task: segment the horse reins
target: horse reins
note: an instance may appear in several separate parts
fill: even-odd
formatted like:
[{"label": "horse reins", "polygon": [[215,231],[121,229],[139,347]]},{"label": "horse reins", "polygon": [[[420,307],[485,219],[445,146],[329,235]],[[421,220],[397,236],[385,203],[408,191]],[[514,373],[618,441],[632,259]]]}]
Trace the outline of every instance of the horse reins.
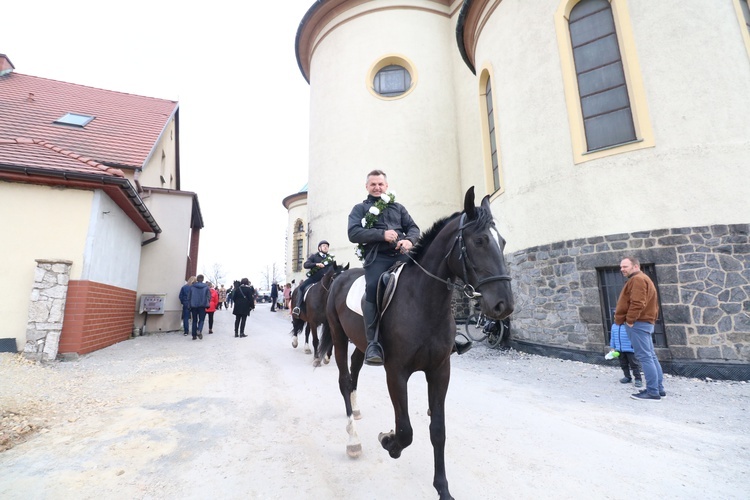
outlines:
[{"label": "horse reins", "polygon": [[463,229],[476,221],[464,222],[467,214],[463,211],[459,224],[458,233],[454,242],[444,259],[447,260],[450,256],[457,243],[459,243],[461,253],[458,259],[462,262],[464,287],[454,283],[449,279],[443,279],[428,271],[415,260],[412,256],[407,253],[407,256],[427,275],[447,285],[448,289],[454,288],[462,291],[466,297],[471,298],[481,297],[483,295],[477,291],[484,284],[495,281],[511,281],[510,275],[497,275],[482,279],[477,283],[476,288],[469,284],[468,277],[467,262],[471,264],[464,240],[463,235]]}]

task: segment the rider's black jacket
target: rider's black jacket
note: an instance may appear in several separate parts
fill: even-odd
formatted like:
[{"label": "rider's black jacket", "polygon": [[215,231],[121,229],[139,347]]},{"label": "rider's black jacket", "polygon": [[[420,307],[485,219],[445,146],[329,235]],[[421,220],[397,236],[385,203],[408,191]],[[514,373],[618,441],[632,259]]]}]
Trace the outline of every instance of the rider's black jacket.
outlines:
[{"label": "rider's black jacket", "polygon": [[380,253],[392,253],[396,256],[395,243],[389,243],[384,240],[384,234],[386,230],[395,230],[399,235],[399,240],[407,239],[414,244],[419,239],[420,231],[404,206],[396,202],[389,205],[379,216],[373,227],[369,229],[363,228],[362,221],[368,211],[380,198],[369,195],[367,199],[353,207],[348,218],[348,236],[351,243],[364,243],[365,253],[364,265],[366,266]]}]

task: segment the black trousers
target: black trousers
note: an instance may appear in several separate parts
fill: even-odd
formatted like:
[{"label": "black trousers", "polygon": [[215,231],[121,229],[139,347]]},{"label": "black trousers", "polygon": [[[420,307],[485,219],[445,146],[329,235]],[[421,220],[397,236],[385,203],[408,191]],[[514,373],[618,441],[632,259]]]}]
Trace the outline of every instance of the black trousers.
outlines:
[{"label": "black trousers", "polygon": [[237,315],[235,321],[234,331],[236,335],[238,333],[238,329],[239,327],[239,332],[240,334],[244,334],[247,319],[247,315]]},{"label": "black trousers", "polygon": [[400,254],[392,255],[378,253],[376,258],[372,261],[364,268],[365,272],[366,290],[366,301],[376,303],[377,299],[378,278],[394,264],[400,261],[404,261],[408,260],[408,256]]},{"label": "black trousers", "polygon": [[[625,377],[630,378],[641,379],[641,366],[639,362],[636,358],[634,352],[620,352],[619,361]],[[632,378],[630,372],[630,371],[632,368]]]}]

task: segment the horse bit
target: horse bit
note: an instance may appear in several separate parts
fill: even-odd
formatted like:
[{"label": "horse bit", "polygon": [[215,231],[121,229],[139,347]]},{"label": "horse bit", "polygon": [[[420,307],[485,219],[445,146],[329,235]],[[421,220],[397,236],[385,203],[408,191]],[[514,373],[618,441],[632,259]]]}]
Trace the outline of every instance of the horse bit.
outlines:
[{"label": "horse bit", "polygon": [[459,260],[462,262],[464,286],[460,286],[449,279],[443,279],[429,272],[407,253],[407,256],[427,275],[447,285],[448,289],[454,288],[460,290],[468,298],[475,298],[483,296],[480,292],[476,291],[484,284],[495,281],[511,281],[510,275],[497,275],[482,279],[477,283],[476,288],[468,283],[467,262],[471,264],[463,237],[463,232],[464,228],[477,221],[471,221],[465,224],[466,213],[462,212],[459,224],[458,233],[453,244],[443,260],[447,260],[458,242],[460,247],[460,253]]}]

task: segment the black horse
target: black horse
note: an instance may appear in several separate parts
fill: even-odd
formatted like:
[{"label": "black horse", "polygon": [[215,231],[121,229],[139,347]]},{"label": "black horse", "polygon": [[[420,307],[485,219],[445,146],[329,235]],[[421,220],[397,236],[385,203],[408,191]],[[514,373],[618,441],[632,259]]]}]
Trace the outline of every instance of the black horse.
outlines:
[{"label": "black horse", "polygon": [[[424,371],[428,387],[430,437],[434,452],[434,485],[441,499],[451,499],[445,471],[444,453],[446,432],[444,405],[450,378],[450,356],[454,346],[455,324],[451,309],[452,288],[459,286],[452,282],[458,277],[466,284],[461,287],[467,296],[478,297],[483,311],[493,319],[503,319],[512,313],[514,304],[509,275],[503,253],[505,242],[495,228],[487,196],[483,199],[480,207],[474,207],[474,191],[472,186],[466,193],[463,212],[440,220],[424,233],[412,251],[412,261],[404,265],[393,299],[380,319],[380,337],[383,344],[387,385],[395,415],[395,431],[379,434],[379,441],[392,458],[398,458],[404,448],[412,443],[413,433],[408,412],[407,382],[415,371]],[[366,341],[362,316],[347,307],[346,296],[354,281],[364,273],[360,268],[340,274],[331,286],[327,308],[328,326],[324,326],[320,349],[324,350],[333,343],[339,374],[339,386],[344,399],[348,421],[349,442],[346,452],[352,457],[358,457],[362,448],[353,423],[359,412],[355,405],[358,375],[363,364]],[[357,347],[351,356],[351,375],[347,361],[349,340]]]},{"label": "black horse", "polygon": [[[334,278],[343,271],[349,269],[349,264],[343,267],[334,262],[324,271],[318,271],[324,273],[321,280],[311,285],[304,300],[304,306],[298,317],[292,317],[292,345],[295,349],[298,344],[298,336],[304,328],[305,334],[305,340],[304,349],[306,354],[310,354],[309,339],[311,332],[313,339],[313,366],[319,366],[322,358],[326,364],[330,361],[331,347],[324,354],[318,352],[319,345],[318,328],[326,322],[326,304],[330,286]],[[299,287],[293,291],[291,300],[292,304],[297,304],[297,295],[300,291]]]}]

